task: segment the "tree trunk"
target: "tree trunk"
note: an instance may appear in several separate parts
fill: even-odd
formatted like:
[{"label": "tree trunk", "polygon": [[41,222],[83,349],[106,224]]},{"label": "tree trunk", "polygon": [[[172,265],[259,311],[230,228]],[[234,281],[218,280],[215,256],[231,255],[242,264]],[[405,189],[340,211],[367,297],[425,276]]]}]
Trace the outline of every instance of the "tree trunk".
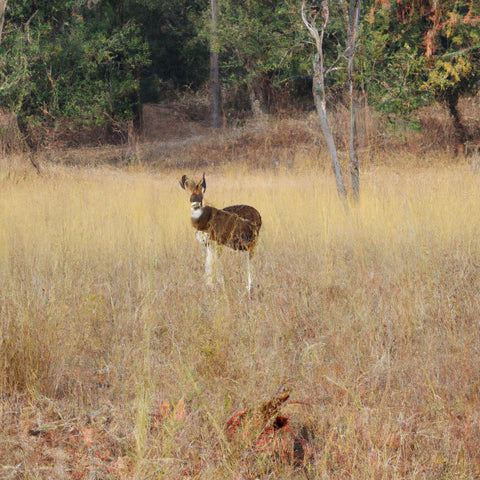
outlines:
[{"label": "tree trunk", "polygon": [[360,197],[360,188],[359,169],[359,165],[358,158],[356,154],[356,148],[355,143],[356,135],[355,112],[354,102],[353,87],[353,80],[351,79],[349,80],[350,100],[350,139],[349,144],[350,166],[351,181],[354,201],[358,202]]},{"label": "tree trunk", "polygon": [[323,78],[323,75],[319,73],[318,68],[314,68],[313,87],[313,91],[314,101],[319,119],[322,132],[330,154],[338,192],[342,201],[346,202],[346,190],[344,184],[343,177],[338,159],[338,156],[333,135],[330,128],[327,116],[326,105],[325,90]]},{"label": "tree trunk", "polygon": [[210,59],[210,77],[211,99],[211,104],[212,126],[216,128],[221,128],[222,124],[222,104],[220,83],[219,66],[218,38],[217,35],[217,0],[211,0],[211,19],[212,23],[211,30]]},{"label": "tree trunk", "polygon": [[348,33],[346,55],[348,63],[348,74],[350,105],[350,139],[349,144],[350,166],[351,181],[354,200],[358,203],[360,195],[359,163],[356,153],[356,134],[355,111],[353,75],[354,59],[356,48],[356,41],[359,24],[360,0],[353,0],[352,8],[347,16]]},{"label": "tree trunk", "polygon": [[458,95],[451,95],[447,97],[446,102],[453,120],[453,123],[455,131],[455,155],[457,154],[459,149],[463,149],[465,144],[468,139],[467,132],[462,120],[460,113],[458,109],[458,102],[459,98]]},{"label": "tree trunk", "polygon": [[321,129],[327,145],[330,154],[338,192],[343,203],[347,208],[347,200],[346,191],[340,166],[338,159],[337,151],[332,133],[328,121],[326,107],[325,74],[323,50],[323,38],[325,30],[329,20],[329,0],[323,0],[321,6],[323,18],[323,23],[320,32],[315,24],[316,12],[312,21],[307,18],[305,1],[302,2],[302,19],[315,42],[316,46],[316,51],[313,63],[313,82],[312,91],[317,112],[320,122]]},{"label": "tree trunk", "polygon": [[7,0],[0,0],[0,44],[2,43],[2,39],[3,29],[5,18],[5,13],[7,2]]}]

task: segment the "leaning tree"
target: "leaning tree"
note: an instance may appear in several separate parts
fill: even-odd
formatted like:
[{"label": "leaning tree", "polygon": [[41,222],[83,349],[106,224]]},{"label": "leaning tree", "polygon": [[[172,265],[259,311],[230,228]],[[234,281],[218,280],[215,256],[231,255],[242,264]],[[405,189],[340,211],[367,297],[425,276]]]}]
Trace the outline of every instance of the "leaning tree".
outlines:
[{"label": "leaning tree", "polygon": [[350,154],[350,167],[354,199],[359,200],[359,177],[358,158],[355,151],[355,128],[353,74],[354,61],[359,24],[360,0],[353,0],[348,5],[346,0],[338,2],[341,17],[343,18],[346,31],[346,41],[343,49],[339,50],[336,59],[327,59],[325,55],[324,42],[326,31],[330,21],[330,10],[331,4],[330,0],[323,0],[320,5],[311,3],[303,0],[301,8],[301,17],[313,40],[315,47],[313,61],[313,80],[312,89],[314,101],[322,132],[330,154],[338,192],[345,205],[347,197],[343,176],[338,158],[338,154],[327,113],[327,97],[326,78],[328,74],[338,69],[342,62],[346,60],[347,65],[350,100],[350,140],[349,144]]}]

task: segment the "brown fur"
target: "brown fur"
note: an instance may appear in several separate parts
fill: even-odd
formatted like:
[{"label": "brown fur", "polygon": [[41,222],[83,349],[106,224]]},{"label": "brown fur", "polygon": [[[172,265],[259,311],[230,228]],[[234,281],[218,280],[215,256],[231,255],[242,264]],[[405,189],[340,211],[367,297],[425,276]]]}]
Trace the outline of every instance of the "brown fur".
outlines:
[{"label": "brown fur", "polygon": [[240,217],[251,222],[255,226],[256,226],[259,232],[262,222],[260,213],[254,208],[250,206],[246,205],[234,205],[223,208],[224,211],[234,213]]},{"label": "brown fur", "polygon": [[253,252],[257,242],[258,232],[258,228],[251,222],[234,213],[223,210],[220,210],[210,206],[206,206],[202,208],[202,214],[198,219],[192,218],[192,224],[197,230],[207,232],[211,240],[221,245],[224,245],[235,250],[248,251]]},{"label": "brown fur", "polygon": [[249,251],[251,256],[256,246],[260,229],[262,224],[261,215],[255,208],[247,205],[233,205],[220,210],[210,206],[203,206],[203,194],[206,189],[205,174],[200,182],[195,182],[191,180],[184,174],[180,182],[180,186],[191,193],[190,200],[192,204],[192,215],[191,222],[195,229],[209,234],[210,239],[220,245],[224,245],[235,250]]}]

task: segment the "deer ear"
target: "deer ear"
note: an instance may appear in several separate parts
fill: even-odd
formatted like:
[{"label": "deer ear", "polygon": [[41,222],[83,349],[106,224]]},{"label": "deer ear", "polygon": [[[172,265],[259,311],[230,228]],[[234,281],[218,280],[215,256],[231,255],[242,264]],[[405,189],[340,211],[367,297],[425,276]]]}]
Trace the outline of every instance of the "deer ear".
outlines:
[{"label": "deer ear", "polygon": [[204,172],[203,175],[201,186],[203,187],[203,191],[207,190],[206,189],[206,185],[205,174]]},{"label": "deer ear", "polygon": [[179,183],[182,188],[185,189],[188,187],[188,183],[189,181],[186,175],[183,175]]}]

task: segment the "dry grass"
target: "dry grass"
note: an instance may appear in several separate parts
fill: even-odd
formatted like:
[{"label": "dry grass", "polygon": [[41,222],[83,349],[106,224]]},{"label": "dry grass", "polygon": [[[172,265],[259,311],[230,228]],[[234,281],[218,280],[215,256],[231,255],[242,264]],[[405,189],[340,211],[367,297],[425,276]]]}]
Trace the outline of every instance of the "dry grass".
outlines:
[{"label": "dry grass", "polygon": [[[235,173],[233,168],[207,174],[207,199],[216,206],[245,202],[258,207],[264,220],[255,262],[255,290],[250,300],[246,295],[244,270],[236,252],[223,251],[225,285],[211,289],[202,285],[202,256],[189,223],[189,202],[177,181],[182,172],[155,173],[103,169],[53,170],[42,177],[2,180],[0,198],[0,478],[160,478],[173,479],[202,478],[417,479],[478,478],[480,474],[480,364],[479,297],[480,293],[479,178],[467,166],[432,168],[374,168],[362,173],[362,203],[348,213],[340,207],[331,173],[309,169]],[[291,385],[294,414],[313,433],[312,451],[304,468],[298,469],[274,457],[254,451],[248,441],[259,432],[247,432],[241,441],[232,442],[225,433],[225,424],[234,411],[269,399],[284,382]]]}]

